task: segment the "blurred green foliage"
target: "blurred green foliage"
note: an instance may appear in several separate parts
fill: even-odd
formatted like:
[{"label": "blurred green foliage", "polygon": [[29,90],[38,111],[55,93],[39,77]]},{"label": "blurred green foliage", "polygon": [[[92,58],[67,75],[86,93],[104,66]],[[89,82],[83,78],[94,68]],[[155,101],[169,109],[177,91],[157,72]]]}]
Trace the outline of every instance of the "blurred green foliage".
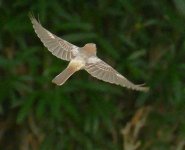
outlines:
[{"label": "blurred green foliage", "polygon": [[[185,140],[185,37],[185,2],[182,0],[132,0],[119,0],[115,1],[111,0],[65,0],[61,1],[57,0],[49,1],[40,0],[36,1],[24,0],[7,1],[1,0],[0,5],[0,121],[0,126],[1,130],[0,139],[0,149],[9,150],[24,149],[26,141],[30,144],[32,149],[46,150],[77,149],[95,150],[114,149],[119,150],[123,149],[122,144],[122,136],[120,131],[131,118],[139,107],[149,106],[153,109],[150,114],[140,137],[141,143],[140,149],[161,150],[166,150],[175,149],[179,141]],[[91,77],[84,70],[77,73],[61,87],[55,86],[50,81],[66,67],[67,62],[62,61],[51,55],[42,44],[34,32],[30,21],[28,15],[30,11],[34,13],[36,17],[38,16],[43,26],[53,33],[79,46],[83,46],[86,42],[93,42],[97,44],[98,50],[98,56],[114,67],[121,73],[135,83],[141,83],[145,82],[151,89],[149,93],[141,93],[100,81]]]}]

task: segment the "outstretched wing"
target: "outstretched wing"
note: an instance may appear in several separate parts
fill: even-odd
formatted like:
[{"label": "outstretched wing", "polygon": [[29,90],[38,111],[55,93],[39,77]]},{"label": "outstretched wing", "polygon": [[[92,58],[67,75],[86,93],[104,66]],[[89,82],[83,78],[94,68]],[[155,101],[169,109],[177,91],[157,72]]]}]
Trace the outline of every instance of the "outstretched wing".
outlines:
[{"label": "outstretched wing", "polygon": [[148,87],[144,87],[141,85],[136,85],[131,82],[123,76],[110,66],[106,63],[97,57],[95,56],[89,58],[84,69],[90,74],[94,77],[95,77],[101,80],[111,83],[123,86],[124,87],[130,88],[134,90],[143,91],[145,92],[149,90],[149,88]]},{"label": "outstretched wing", "polygon": [[50,52],[57,57],[61,59],[69,61],[75,57],[78,53],[79,51],[79,47],[76,46],[58,37],[47,30],[37,21],[33,15],[30,15],[30,18],[33,25],[33,27],[37,35],[40,39],[44,45],[46,47],[47,47]]}]

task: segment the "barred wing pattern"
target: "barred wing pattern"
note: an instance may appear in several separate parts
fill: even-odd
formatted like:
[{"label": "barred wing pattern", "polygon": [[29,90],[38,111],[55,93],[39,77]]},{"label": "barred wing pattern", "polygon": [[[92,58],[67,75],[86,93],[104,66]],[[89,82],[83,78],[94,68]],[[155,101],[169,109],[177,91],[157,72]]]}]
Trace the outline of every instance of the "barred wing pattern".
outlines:
[{"label": "barred wing pattern", "polygon": [[136,85],[131,82],[128,80],[114,69],[106,63],[97,57],[93,56],[94,57],[89,58],[86,65],[84,69],[90,74],[94,77],[95,77],[101,80],[111,83],[123,86],[124,87],[130,88],[134,90],[142,91],[146,91],[145,92],[149,90],[148,87],[144,87],[141,85]]},{"label": "barred wing pattern", "polygon": [[61,59],[69,61],[75,57],[79,51],[79,47],[76,46],[58,37],[47,30],[43,27],[42,26],[34,17],[35,16],[30,15],[30,18],[33,25],[33,27],[37,35],[40,39],[44,45],[46,47],[47,47],[50,52],[57,57]]}]

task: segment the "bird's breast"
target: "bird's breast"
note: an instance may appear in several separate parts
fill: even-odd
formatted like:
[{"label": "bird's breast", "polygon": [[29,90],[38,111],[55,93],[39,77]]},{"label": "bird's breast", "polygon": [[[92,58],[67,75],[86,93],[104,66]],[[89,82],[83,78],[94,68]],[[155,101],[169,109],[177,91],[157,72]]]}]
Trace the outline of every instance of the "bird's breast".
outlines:
[{"label": "bird's breast", "polygon": [[76,58],[70,61],[70,65],[76,68],[81,69],[85,66],[85,59],[82,57],[76,57]]},{"label": "bird's breast", "polygon": [[86,58],[88,58],[92,56],[96,55],[96,51],[91,49],[87,49],[81,48],[80,55],[81,55]]}]

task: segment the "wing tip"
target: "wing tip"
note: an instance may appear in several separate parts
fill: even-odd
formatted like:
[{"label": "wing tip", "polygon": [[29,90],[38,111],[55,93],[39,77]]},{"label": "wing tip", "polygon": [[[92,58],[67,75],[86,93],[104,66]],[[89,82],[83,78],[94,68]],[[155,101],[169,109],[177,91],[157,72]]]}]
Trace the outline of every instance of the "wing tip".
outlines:
[{"label": "wing tip", "polygon": [[28,15],[31,21],[35,20],[35,18],[33,12],[29,12]]},{"label": "wing tip", "polygon": [[143,92],[147,92],[151,89],[149,87],[139,86],[141,85],[137,85],[133,86],[129,86],[131,87],[127,86],[122,86],[127,88],[130,89],[137,91]]},{"label": "wing tip", "polygon": [[151,89],[149,87],[145,87],[139,86],[138,89],[135,89],[143,92],[147,92]]},{"label": "wing tip", "polygon": [[140,91],[147,92],[150,90],[150,87],[144,85],[147,85],[145,84],[146,83],[137,85],[138,87],[139,92]]},{"label": "wing tip", "polygon": [[33,12],[29,12],[28,15],[33,25],[38,24],[40,22],[38,18],[38,22],[37,19],[35,17]]}]

